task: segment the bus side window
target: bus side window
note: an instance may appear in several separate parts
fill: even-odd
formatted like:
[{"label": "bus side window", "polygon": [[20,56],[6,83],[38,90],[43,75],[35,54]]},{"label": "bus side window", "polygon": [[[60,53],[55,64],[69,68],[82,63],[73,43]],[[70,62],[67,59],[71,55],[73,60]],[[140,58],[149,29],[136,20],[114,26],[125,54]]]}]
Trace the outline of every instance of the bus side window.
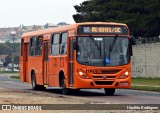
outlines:
[{"label": "bus side window", "polygon": [[62,33],[62,38],[61,36],[62,40],[61,38],[60,50],[60,54],[63,55],[67,54],[67,43],[68,37],[68,33]]},{"label": "bus side window", "polygon": [[36,37],[32,37],[30,40],[30,56],[35,56],[36,55],[35,51],[36,47]]},{"label": "bus side window", "polygon": [[60,34],[53,34],[52,37],[51,41],[52,39],[51,48],[51,53],[53,56],[56,55],[54,56],[59,55],[59,49],[60,43],[59,45],[60,41]]},{"label": "bus side window", "polygon": [[53,35],[51,35],[50,46],[50,53],[52,56],[52,52],[53,50],[52,51],[53,39]]},{"label": "bus side window", "polygon": [[38,38],[37,36],[36,45],[36,55],[41,56],[42,54],[42,38],[44,37],[40,36]]}]

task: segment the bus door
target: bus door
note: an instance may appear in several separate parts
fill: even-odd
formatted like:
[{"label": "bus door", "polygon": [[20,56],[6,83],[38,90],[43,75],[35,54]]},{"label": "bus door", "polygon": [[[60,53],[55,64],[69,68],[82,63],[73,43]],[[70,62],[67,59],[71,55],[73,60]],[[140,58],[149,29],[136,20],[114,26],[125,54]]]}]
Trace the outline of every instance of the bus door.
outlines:
[{"label": "bus door", "polygon": [[48,61],[49,57],[48,52],[48,47],[49,45],[47,44],[50,44],[46,41],[44,41],[44,50],[43,55],[44,53],[43,57],[44,55],[43,59],[44,57],[43,64],[43,71],[44,79],[43,80],[44,84],[48,85],[49,81],[47,80],[49,80],[48,75]]},{"label": "bus door", "polygon": [[24,43],[24,49],[23,62],[23,78],[24,82],[29,82],[28,68],[28,55],[29,43]]},{"label": "bus door", "polygon": [[72,36],[69,41],[69,50],[68,48],[69,52],[69,64],[68,62],[69,66],[68,65],[69,69],[68,67],[69,70],[69,85],[72,86],[74,85],[74,52],[73,45],[74,39]]}]

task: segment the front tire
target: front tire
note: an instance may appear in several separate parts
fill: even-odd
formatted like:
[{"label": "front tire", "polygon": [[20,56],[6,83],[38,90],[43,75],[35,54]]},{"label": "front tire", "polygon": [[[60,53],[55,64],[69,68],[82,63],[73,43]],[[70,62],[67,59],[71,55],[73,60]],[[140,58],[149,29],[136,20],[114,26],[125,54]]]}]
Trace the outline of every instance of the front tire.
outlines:
[{"label": "front tire", "polygon": [[104,88],[105,94],[108,96],[113,96],[115,92],[115,88]]}]

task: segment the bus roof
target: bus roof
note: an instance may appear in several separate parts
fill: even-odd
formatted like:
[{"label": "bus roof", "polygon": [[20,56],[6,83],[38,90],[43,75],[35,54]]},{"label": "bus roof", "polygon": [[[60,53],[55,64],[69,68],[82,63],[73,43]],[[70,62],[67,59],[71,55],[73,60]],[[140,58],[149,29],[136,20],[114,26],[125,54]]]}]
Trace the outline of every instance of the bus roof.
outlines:
[{"label": "bus roof", "polygon": [[24,33],[22,34],[22,38],[27,37],[35,36],[40,35],[54,33],[59,32],[63,32],[71,30],[76,30],[76,28],[80,25],[113,25],[128,26],[125,24],[121,23],[107,22],[85,22],[81,23],[77,23],[69,25],[66,25],[58,27],[51,28],[47,29],[43,29],[41,30],[35,31]]}]

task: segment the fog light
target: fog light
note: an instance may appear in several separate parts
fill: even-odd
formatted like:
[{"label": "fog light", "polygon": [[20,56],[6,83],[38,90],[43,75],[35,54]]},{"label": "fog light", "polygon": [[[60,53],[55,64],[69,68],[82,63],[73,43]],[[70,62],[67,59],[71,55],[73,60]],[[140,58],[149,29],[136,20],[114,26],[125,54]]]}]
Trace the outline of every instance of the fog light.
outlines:
[{"label": "fog light", "polygon": [[124,73],[121,77],[124,78],[125,78],[125,77]]},{"label": "fog light", "polygon": [[83,78],[86,78],[87,76],[87,74],[85,74],[84,73]]}]

